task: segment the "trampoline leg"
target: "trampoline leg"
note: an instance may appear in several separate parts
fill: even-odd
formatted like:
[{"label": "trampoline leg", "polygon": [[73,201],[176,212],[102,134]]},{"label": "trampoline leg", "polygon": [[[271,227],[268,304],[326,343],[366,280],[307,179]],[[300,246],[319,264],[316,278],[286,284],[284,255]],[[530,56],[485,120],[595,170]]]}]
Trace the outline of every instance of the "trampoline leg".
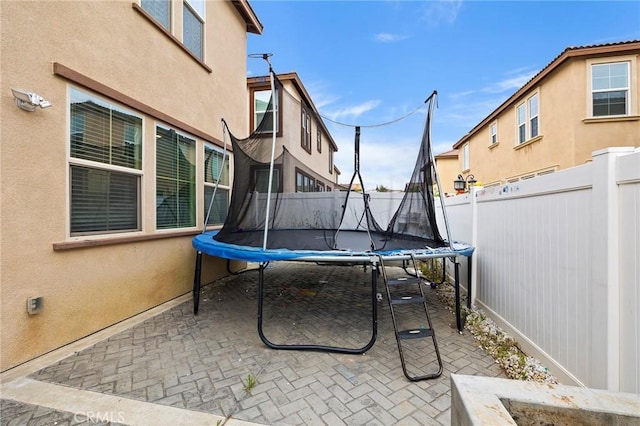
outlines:
[{"label": "trampoline leg", "polygon": [[194,276],[193,293],[193,309],[194,315],[198,315],[200,293],[201,281],[201,272],[202,256],[202,252],[198,251],[197,253],[196,260]]},{"label": "trampoline leg", "polygon": [[267,264],[260,264],[259,272],[258,295],[258,333],[260,338],[265,345],[271,349],[286,350],[303,350],[352,354],[362,354],[369,350],[375,343],[377,336],[377,300],[376,296],[377,284],[377,277],[378,269],[376,264],[372,264],[372,292],[371,296],[372,310],[372,335],[370,341],[364,346],[360,348],[347,348],[321,345],[279,344],[274,343],[267,339],[263,331],[263,313],[264,291],[264,270]]},{"label": "trampoline leg", "polygon": [[264,282],[264,274],[265,264],[260,262],[259,267],[259,271],[258,294],[258,316],[257,320],[258,332],[260,338],[267,347],[274,348],[272,343],[265,337],[263,330],[263,316]]},{"label": "trampoline leg", "polygon": [[454,265],[455,275],[454,277],[455,281],[454,285],[455,293],[455,301],[456,321],[456,325],[459,332],[463,332],[463,326],[461,317],[460,306],[460,280],[459,267],[459,263],[455,257],[454,260]]},{"label": "trampoline leg", "polygon": [[468,275],[467,290],[467,308],[471,310],[472,302],[472,296],[471,298],[472,292],[472,256],[467,257],[468,265],[468,272],[467,277]]}]

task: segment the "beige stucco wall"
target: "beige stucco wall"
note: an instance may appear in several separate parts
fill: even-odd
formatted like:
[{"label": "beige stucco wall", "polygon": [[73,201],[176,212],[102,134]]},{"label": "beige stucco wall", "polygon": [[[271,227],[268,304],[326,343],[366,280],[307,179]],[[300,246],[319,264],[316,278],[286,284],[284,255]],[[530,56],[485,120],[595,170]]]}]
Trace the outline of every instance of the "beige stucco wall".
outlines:
[{"label": "beige stucco wall", "polygon": [[[246,25],[230,2],[208,1],[206,7],[207,18],[204,63],[211,68],[209,72],[151,24],[128,1],[98,2],[4,2],[0,4],[1,57],[0,106],[0,171],[1,175],[0,234],[1,337],[0,370],[7,369],[190,291],[192,287],[195,257],[190,235],[171,237],[173,231],[155,231],[155,194],[154,157],[155,125],[163,123],[144,115],[142,201],[142,231],[130,234],[135,238],[127,243],[54,251],[53,245],[82,239],[69,237],[68,114],[68,89],[73,84],[52,73],[54,61],[200,131],[222,140],[220,118],[236,122],[247,128],[246,73]],[[26,112],[15,107],[10,88],[21,88],[38,93],[54,105],[49,108]],[[223,261],[205,257],[203,283],[227,273]],[[44,310],[35,316],[26,314],[26,298],[34,296],[44,297]],[[203,199],[197,196],[198,227],[203,221]],[[182,9],[179,2],[174,8],[174,17],[179,23]],[[197,152],[200,159],[203,141],[197,139]],[[98,236],[84,239],[108,240],[114,236]],[[202,194],[203,184],[197,180],[197,194]],[[198,165],[198,176],[202,176],[202,166]],[[144,239],[161,235],[167,238]]]},{"label": "beige stucco wall", "polygon": [[311,153],[307,152],[301,145],[301,97],[293,84],[289,81],[284,81],[283,84],[289,95],[285,94],[283,97],[283,129],[282,142],[296,158],[303,162],[315,172],[319,174],[329,182],[335,182],[335,176],[329,173],[329,139],[326,134],[323,134],[322,147],[322,152],[317,152],[317,122],[312,117],[311,122]]},{"label": "beige stucco wall", "polygon": [[453,182],[457,177],[459,173],[458,168],[458,158],[454,156],[449,156],[445,157],[436,158],[436,165],[441,188],[444,194],[449,195],[454,195],[455,193]]},{"label": "beige stucco wall", "polygon": [[[578,57],[567,61],[555,70],[497,117],[498,129],[498,144],[490,146],[490,126],[494,121],[489,122],[470,138],[469,152],[470,168],[466,173],[472,173],[476,179],[486,184],[499,183],[548,170],[558,170],[582,164],[590,160],[592,152],[609,146],[640,146],[640,120],[638,116],[638,93],[631,93],[632,119],[613,119],[589,120],[587,110],[589,90],[588,59]],[[535,92],[539,93],[540,137],[516,147],[516,132],[515,107]],[[637,62],[638,55],[611,56],[600,60],[609,62],[618,59],[632,59],[632,87],[637,90],[640,77]],[[458,171],[463,170],[463,145],[459,149]]]}]

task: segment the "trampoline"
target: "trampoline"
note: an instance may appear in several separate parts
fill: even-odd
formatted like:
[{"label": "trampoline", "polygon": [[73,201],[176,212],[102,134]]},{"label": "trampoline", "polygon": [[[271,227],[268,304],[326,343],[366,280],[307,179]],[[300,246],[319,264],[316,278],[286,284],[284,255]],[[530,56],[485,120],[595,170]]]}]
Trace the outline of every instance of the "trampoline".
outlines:
[{"label": "trampoline", "polygon": [[[195,237],[192,243],[197,253],[193,288],[194,314],[198,314],[203,254],[220,258],[258,263],[258,333],[265,345],[274,349],[313,350],[346,353],[364,353],[374,345],[377,333],[377,285],[380,274],[386,278],[384,271],[385,263],[400,261],[407,271],[406,263],[430,259],[450,260],[453,264],[457,328],[461,331],[463,327],[460,305],[460,291],[459,256],[468,257],[468,292],[471,284],[471,259],[475,249],[470,245],[441,237],[436,220],[434,186],[442,194],[430,143],[430,122],[437,91],[425,101],[428,106],[420,148],[411,178],[397,207],[386,224],[380,226],[370,204],[370,195],[365,192],[360,170],[360,140],[361,126],[355,126],[354,172],[347,189],[317,192],[302,192],[296,178],[301,174],[314,180],[317,187],[330,185],[325,178],[307,166],[284,147],[276,147],[276,132],[271,132],[277,119],[279,92],[288,93],[270,68],[271,98],[257,130],[245,139],[235,138],[223,119],[223,133],[230,138],[233,149],[234,172],[231,199],[222,229],[203,232]],[[279,261],[313,262],[317,264],[360,265],[371,270],[371,339],[364,347],[348,348],[311,344],[272,343],[263,333],[263,305],[265,270],[268,263]],[[352,191],[357,177],[363,192]],[[214,191],[205,224],[208,220],[215,197]],[[224,167],[217,164],[218,181]],[[312,111],[318,123],[324,118]],[[449,237],[449,227],[445,213],[444,222]],[[265,137],[265,133],[272,137],[271,145]]]}]

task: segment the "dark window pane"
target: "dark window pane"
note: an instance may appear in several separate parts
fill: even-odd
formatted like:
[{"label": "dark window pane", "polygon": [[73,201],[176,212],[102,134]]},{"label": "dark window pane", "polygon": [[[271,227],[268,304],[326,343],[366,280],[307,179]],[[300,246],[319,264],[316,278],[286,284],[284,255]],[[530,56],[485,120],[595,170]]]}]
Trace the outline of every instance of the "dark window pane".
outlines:
[{"label": "dark window pane", "polygon": [[[220,225],[224,223],[227,217],[228,205],[228,189],[217,188],[215,195],[215,199],[211,208],[207,225]],[[210,186],[205,186],[205,195],[204,193],[205,207],[204,216],[206,219],[209,208],[211,202],[211,198],[214,192],[214,187]]]},{"label": "dark window pane", "polygon": [[627,113],[627,91],[614,91],[610,92],[601,92],[593,94],[593,115],[596,116],[623,115]]},{"label": "dark window pane", "polygon": [[531,126],[531,138],[538,136],[538,117],[533,117],[530,122]]},{"label": "dark window pane", "polygon": [[139,200],[139,184],[140,180],[138,176],[110,171],[75,166],[71,166],[71,198],[70,202],[71,218],[71,236],[89,233],[111,232],[116,231],[133,231],[140,230],[138,210]]}]

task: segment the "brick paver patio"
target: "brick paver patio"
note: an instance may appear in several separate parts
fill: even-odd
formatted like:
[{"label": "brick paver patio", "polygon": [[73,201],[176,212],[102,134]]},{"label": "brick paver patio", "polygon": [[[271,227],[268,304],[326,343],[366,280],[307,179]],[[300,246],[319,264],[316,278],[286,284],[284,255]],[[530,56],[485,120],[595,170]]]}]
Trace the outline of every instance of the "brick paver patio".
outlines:
[{"label": "brick paver patio", "polygon": [[[469,334],[459,334],[455,328],[455,318],[439,301],[434,290],[426,288],[431,316],[444,365],[444,372],[439,379],[411,383],[403,376],[386,298],[378,304],[378,338],[373,348],[363,355],[354,355],[304,351],[270,350],[262,343],[257,332],[257,272],[246,272],[203,287],[199,315],[193,316],[191,301],[186,302],[32,374],[29,379],[132,400],[214,414],[233,420],[272,425],[409,425],[450,424],[450,373],[506,377],[502,371]],[[365,271],[362,266],[319,265],[295,262],[278,262],[265,271],[264,333],[274,343],[314,344],[359,347],[365,345],[371,334],[370,269]],[[73,409],[67,412],[7,399],[3,397],[0,415],[3,424],[128,424],[126,414],[96,423],[73,415]],[[426,345],[407,352],[411,368],[436,368],[434,351]],[[249,375],[257,379],[253,389],[244,389]],[[402,274],[402,268],[387,268],[393,274]],[[379,283],[378,292],[384,293],[383,285]]]}]

